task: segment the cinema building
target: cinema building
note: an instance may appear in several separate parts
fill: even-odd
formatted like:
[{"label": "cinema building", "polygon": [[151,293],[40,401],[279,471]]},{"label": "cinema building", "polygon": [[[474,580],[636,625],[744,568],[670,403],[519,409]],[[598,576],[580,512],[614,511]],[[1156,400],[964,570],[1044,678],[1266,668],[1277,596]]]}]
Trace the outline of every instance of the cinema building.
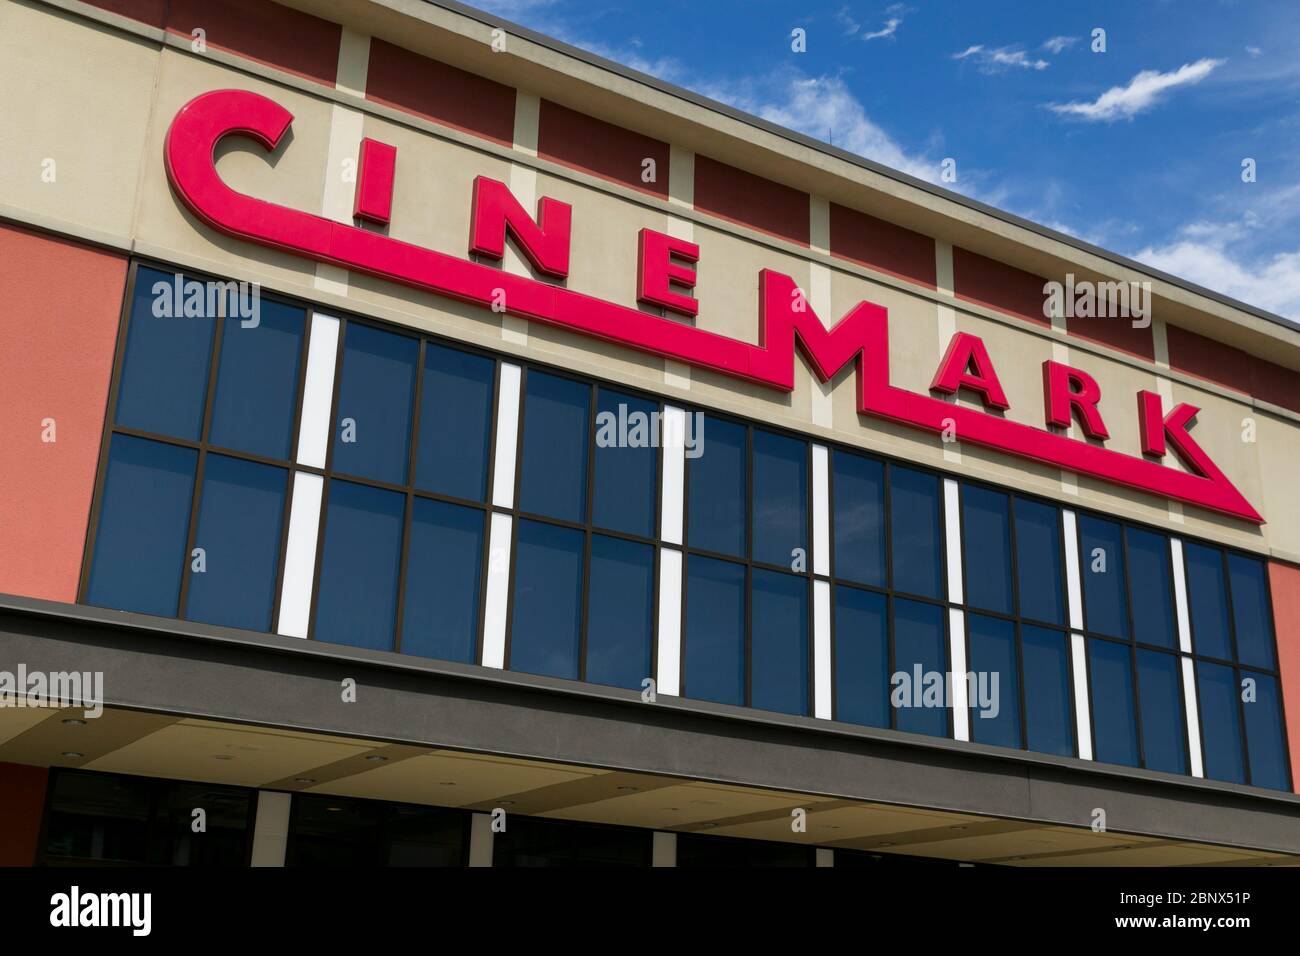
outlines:
[{"label": "cinema building", "polygon": [[0,860],[9,864],[824,866],[1285,866],[1300,863],[1300,507],[1300,334],[1290,322],[453,3],[412,0],[4,0],[0,12]]}]

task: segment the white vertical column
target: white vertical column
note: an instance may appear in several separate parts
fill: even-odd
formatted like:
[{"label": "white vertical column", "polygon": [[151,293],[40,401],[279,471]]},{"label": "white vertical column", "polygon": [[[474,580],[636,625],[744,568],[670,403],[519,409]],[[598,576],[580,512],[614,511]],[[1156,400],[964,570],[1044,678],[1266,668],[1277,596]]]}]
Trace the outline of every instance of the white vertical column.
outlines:
[{"label": "white vertical column", "polygon": [[[540,99],[536,94],[517,89],[516,96],[513,139],[515,149],[529,156],[537,156],[539,131]],[[509,188],[522,207],[531,215],[535,215],[537,204],[537,171],[533,166],[512,161],[509,168]],[[528,323],[524,318],[502,313],[502,340],[523,346],[528,340]],[[529,265],[508,242],[504,250],[503,269],[510,273],[527,277],[533,275]]]},{"label": "white vertical column", "polygon": [[[365,113],[336,102],[331,104],[331,123],[328,143],[321,212],[324,217],[352,225],[355,178],[346,175],[348,161],[357,159],[364,129]],[[342,29],[336,72],[336,89],[363,99],[365,95],[370,47],[370,36],[346,28]],[[313,285],[319,290],[339,295],[347,295],[349,286],[348,271],[332,264],[317,263]]]},{"label": "white vertical column", "polygon": [[[681,649],[681,620],[684,564],[682,552],[679,548],[683,541],[685,448],[687,412],[677,406],[665,405],[661,441],[662,449],[660,538],[664,545],[659,548],[659,567],[657,605],[658,623],[656,665],[656,693],[681,695],[680,659]],[[699,442],[703,436],[695,435],[695,441]]]},{"label": "white vertical column", "polygon": [[[970,740],[969,709],[964,612],[957,608],[949,608],[948,615],[950,655],[950,680],[953,733],[954,740]],[[948,601],[954,604],[962,604],[964,599],[960,505],[960,490],[956,479],[944,478],[943,485],[947,585]]]},{"label": "white vertical column", "polygon": [[[951,243],[937,240],[934,244],[935,248],[936,282],[937,291],[948,296],[954,295],[954,280],[953,251]],[[936,305],[938,349],[936,358],[940,359],[944,355],[951,340],[956,331],[956,315],[952,306],[941,300]],[[943,442],[943,454],[945,462],[957,465],[961,464],[962,458],[960,442],[960,434],[957,442]]]},{"label": "white vertical column", "polygon": [[1204,777],[1202,742],[1199,727],[1199,711],[1193,658],[1189,656],[1192,652],[1192,641],[1183,547],[1180,539],[1171,538],[1170,543],[1176,614],[1180,650],[1182,655],[1180,659],[1185,706],[1185,718],[1189,748],[1189,759],[1191,772],[1194,777]]},{"label": "white vertical column", "polygon": [[[1052,359],[1059,363],[1068,364],[1070,360],[1070,349],[1064,340],[1053,338],[1052,343]],[[1079,493],[1077,476],[1073,471],[1061,470],[1060,475],[1060,483],[1062,491],[1068,494],[1075,495]],[[1058,308],[1053,310],[1051,318],[1051,325],[1054,330],[1063,334],[1067,331],[1067,320],[1062,310]],[[1072,438],[1077,438],[1076,425],[1071,414],[1071,421],[1065,433]]]},{"label": "white vertical column", "polygon": [[1093,759],[1091,736],[1090,701],[1088,694],[1086,644],[1083,634],[1083,614],[1080,558],[1078,544],[1076,515],[1072,510],[1062,509],[1062,528],[1066,567],[1068,614],[1071,631],[1072,680],[1075,703],[1076,733],[1080,758],[1089,760]]},{"label": "white vertical column", "polygon": [[677,845],[677,834],[670,832],[655,831],[653,835],[652,852],[652,867],[676,867]]},{"label": "white vertical column", "polygon": [[[297,470],[294,474],[284,572],[281,588],[277,633],[304,639],[308,635],[324,482],[319,475]],[[313,468],[325,468],[331,432],[330,419],[334,387],[340,323],[338,318],[315,312],[311,318],[297,449],[297,464]]]},{"label": "white vertical column", "polygon": [[254,867],[283,867],[285,863],[291,804],[291,794],[277,791],[258,791],[250,864]]},{"label": "white vertical column", "polygon": [[[669,167],[669,204],[686,209],[694,209],[694,153],[670,144]],[[664,359],[664,384],[687,390],[691,384],[691,368],[688,364],[670,359]],[[666,232],[672,237],[690,242],[695,242],[694,223],[689,219],[669,214],[667,218]]]},{"label": "white vertical column", "polygon": [[[1152,318],[1151,328],[1154,362],[1158,369],[1167,373],[1170,369],[1167,327],[1165,321]],[[1174,404],[1172,381],[1168,376],[1157,373],[1156,380],[1156,388],[1165,409],[1171,409]],[[1184,524],[1184,513],[1182,503],[1169,497],[1166,501],[1168,515],[1171,521],[1178,524]],[[1167,467],[1182,468],[1181,463],[1176,455],[1166,457],[1164,461]]]},{"label": "white vertical column", "polygon": [[[488,667],[504,669],[513,527],[513,518],[507,514],[493,512],[490,519],[488,549],[488,568],[485,599],[484,632],[481,665]],[[492,501],[494,507],[509,509],[514,507],[514,491],[516,482],[518,433],[521,396],[521,367],[504,361],[501,365],[496,414]]]},{"label": "white vertical column", "polygon": [[[824,326],[828,328],[834,325],[835,319],[832,301],[832,272],[828,266],[820,262],[809,261],[810,276],[808,298],[809,304]],[[824,197],[810,196],[810,246],[813,251],[830,254],[830,226],[829,203]],[[820,382],[814,373],[811,381],[810,404],[811,417],[814,424],[825,427],[833,426],[832,381]]]},{"label": "white vertical column", "polygon": [[830,575],[831,566],[830,543],[830,512],[829,448],[815,443],[811,448],[813,521],[812,534],[812,569],[817,578],[813,583],[813,659],[814,717],[828,719],[833,717],[832,628],[831,623],[831,590],[829,581],[822,579]]},{"label": "white vertical column", "polygon": [[477,868],[493,866],[493,851],[494,835],[491,825],[491,815],[484,813],[472,813],[471,820],[468,866]]}]

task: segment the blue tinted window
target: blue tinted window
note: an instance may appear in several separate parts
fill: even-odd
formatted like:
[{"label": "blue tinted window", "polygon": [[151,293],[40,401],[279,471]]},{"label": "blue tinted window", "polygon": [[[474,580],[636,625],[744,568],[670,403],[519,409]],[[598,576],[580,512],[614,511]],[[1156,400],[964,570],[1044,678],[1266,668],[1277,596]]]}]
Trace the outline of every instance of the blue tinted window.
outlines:
[{"label": "blue tinted window", "polygon": [[588,618],[587,659],[585,677],[588,681],[639,690],[643,679],[651,676],[652,631],[654,580],[654,547],[595,534],[592,539]]},{"label": "blue tinted window", "polygon": [[425,350],[416,459],[416,485],[425,490],[470,500],[483,501],[486,496],[496,362],[488,358],[427,342]]},{"label": "blue tinted window", "polygon": [[739,705],[745,702],[745,568],[734,563],[688,555],[687,565],[684,692],[687,697]]},{"label": "blue tinted window", "polygon": [[416,339],[390,333],[356,323],[346,326],[333,446],[333,468],[338,471],[396,484],[405,484],[407,476],[411,419],[419,344]]},{"label": "blue tinted window", "polygon": [[941,597],[942,581],[941,558],[942,553],[939,481],[936,476],[892,465],[889,471],[893,585],[896,591],[930,597]]},{"label": "blue tinted window", "polygon": [[1173,773],[1187,773],[1186,728],[1181,690],[1181,676],[1179,660],[1176,656],[1138,648],[1137,658],[1143,749],[1146,767]]},{"label": "blue tinted window", "polygon": [[387,651],[393,648],[405,495],[338,480],[329,481],[324,546],[321,561],[314,633],[317,640]]},{"label": "blue tinted window", "polygon": [[112,435],[87,600],[90,604],[163,616],[176,616],[181,576],[187,566],[186,549],[197,455],[196,451],[123,435]]},{"label": "blue tinted window", "polygon": [[1228,564],[1238,661],[1250,665],[1269,668],[1274,667],[1273,634],[1265,567],[1262,561],[1235,554],[1228,554]]},{"label": "blue tinted window", "polygon": [[734,423],[710,417],[705,417],[700,457],[688,460],[688,534],[690,547],[739,556],[744,556],[746,545],[746,428]]},{"label": "blue tinted window", "polygon": [[1169,541],[1164,536],[1140,529],[1130,527],[1126,529],[1130,587],[1134,636],[1137,641],[1171,648],[1175,646],[1176,637],[1172,599]]},{"label": "blue tinted window", "polygon": [[1067,756],[1075,755],[1070,686],[1071,682],[1069,650],[1064,633],[1026,625],[1022,627],[1021,639],[1024,679],[1024,702],[1027,746],[1030,750]]},{"label": "blue tinted window", "polygon": [[803,715],[808,713],[809,668],[808,637],[808,581],[804,577],[759,569],[752,571],[752,593],[751,706],[761,709]]},{"label": "blue tinted window", "polygon": [[1013,611],[1009,509],[1009,500],[1007,495],[977,486],[961,485],[961,496],[963,531],[963,565],[966,577],[966,601],[970,606],[1009,614]]},{"label": "blue tinted window", "polygon": [[511,612],[510,669],[530,673],[570,679],[578,679],[581,615],[584,532],[533,521],[519,521],[515,547],[514,598]]},{"label": "blue tinted window", "polygon": [[115,416],[118,425],[197,441],[200,437],[208,381],[211,347],[216,321],[204,305],[198,308],[203,317],[174,315],[175,276],[140,267],[136,276]]},{"label": "blue tinted window", "polygon": [[882,462],[834,449],[832,453],[834,512],[834,571],[838,578],[883,587],[886,583],[886,561],[884,467]]},{"label": "blue tinted window", "polygon": [[755,429],[753,440],[753,560],[791,568],[795,559],[795,548],[807,555],[808,498],[807,493],[807,443]]},{"label": "blue tinted window", "polygon": [[648,537],[654,536],[658,469],[657,447],[652,441],[659,430],[657,424],[658,404],[601,388],[598,393],[593,502],[593,522],[600,527]]},{"label": "blue tinted window", "polygon": [[1199,661],[1196,666],[1201,733],[1204,755],[1205,775],[1211,779],[1245,784],[1238,702],[1239,691],[1233,668]]},{"label": "blue tinted window", "polygon": [[1095,742],[1095,759],[1108,763],[1137,767],[1139,761],[1130,645],[1093,638],[1088,641],[1091,692],[1091,710]]},{"label": "blue tinted window", "polygon": [[[1016,748],[1021,747],[1017,655],[1014,623],[971,613],[968,617],[969,668],[976,676],[976,687],[968,691],[972,740],[981,743]],[[986,701],[978,700],[981,679],[987,693]]]},{"label": "blue tinted window", "polygon": [[288,473],[283,469],[249,462],[210,453],[205,460],[195,547],[204,549],[204,572],[191,572],[186,604],[186,617],[196,621],[269,632],[277,580],[282,521]]},{"label": "blue tinted window", "polygon": [[1065,607],[1062,578],[1061,512],[1056,507],[1017,497],[1014,502],[1019,613],[1024,618],[1058,624],[1065,622]]},{"label": "blue tinted window", "polygon": [[485,515],[480,510],[414,497],[409,538],[400,648],[403,653],[466,663],[476,662]]},{"label": "blue tinted window", "polygon": [[1120,524],[1080,514],[1078,522],[1086,621],[1089,630],[1118,637],[1128,637],[1128,632],[1125,593],[1125,571]]},{"label": "blue tinted window", "polygon": [[527,375],[524,408],[520,496],[520,508],[525,511],[576,522],[584,521],[586,514],[586,483],[590,420],[591,387],[568,379],[529,370]]},{"label": "blue tinted window", "polygon": [[838,720],[879,727],[890,727],[888,692],[889,686],[887,608],[887,598],[882,594],[837,585],[834,592],[835,686],[835,715]]},{"label": "blue tinted window", "polygon": [[1282,713],[1278,683],[1275,678],[1254,672],[1238,672],[1240,677],[1253,679],[1255,683],[1255,700],[1243,702],[1251,785],[1282,790],[1290,790],[1287,769],[1286,748],[1282,730]]},{"label": "blue tinted window", "polygon": [[[944,619],[944,610],[940,607],[907,600],[895,600],[894,605],[894,670],[891,697],[897,717],[897,729],[936,736],[948,736],[948,719],[943,682],[947,667]],[[937,705],[934,698],[935,674],[939,677]]]},{"label": "blue tinted window", "polygon": [[1197,654],[1224,659],[1232,659],[1222,554],[1219,550],[1188,542],[1184,542],[1187,592],[1193,637],[1193,647]]},{"label": "blue tinted window", "polygon": [[235,316],[225,319],[209,437],[212,444],[281,460],[289,460],[298,390],[298,377],[306,314],[302,309],[262,299],[258,325],[245,326],[243,320]]}]

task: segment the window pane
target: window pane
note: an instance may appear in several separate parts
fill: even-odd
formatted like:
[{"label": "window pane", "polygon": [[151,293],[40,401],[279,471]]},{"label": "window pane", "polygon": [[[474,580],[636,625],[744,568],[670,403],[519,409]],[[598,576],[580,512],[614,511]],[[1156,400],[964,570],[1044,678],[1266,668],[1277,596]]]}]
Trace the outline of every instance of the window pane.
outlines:
[{"label": "window pane", "polygon": [[755,429],[753,441],[753,560],[784,567],[793,567],[796,549],[800,549],[806,560],[808,508],[807,443]]},{"label": "window pane", "polygon": [[216,454],[206,456],[195,547],[204,549],[204,572],[191,572],[185,616],[191,620],[269,632],[277,582],[282,520],[286,493],[287,473],[284,469],[248,462]]},{"label": "window pane", "polygon": [[680,833],[677,838],[677,850],[676,865],[681,868],[719,868],[738,869],[761,868],[790,868],[809,867],[813,865],[813,848],[796,844],[710,836],[693,833]]},{"label": "window pane", "polygon": [[890,466],[890,505],[893,587],[896,591],[930,597],[940,597],[942,586],[941,557],[942,553],[939,479],[933,475],[896,466]]},{"label": "window pane", "polygon": [[1245,783],[1238,703],[1239,690],[1233,668],[1199,661],[1196,665],[1201,732],[1204,755],[1205,773],[1208,778],[1229,782]]},{"label": "window pane", "polygon": [[476,509],[416,497],[413,502],[400,649],[403,653],[466,663],[476,663],[484,531],[484,513]]},{"label": "window pane", "polygon": [[594,467],[593,520],[597,526],[647,537],[654,537],[658,468],[658,450],[652,438],[659,433],[658,404],[600,388],[597,399],[597,436]]},{"label": "window pane", "polygon": [[298,396],[298,377],[306,314],[302,309],[263,299],[259,307],[259,323],[254,326],[244,326],[244,320],[236,316],[225,319],[210,432],[210,443],[283,461],[290,457],[294,419]]},{"label": "window pane", "polygon": [[759,569],[752,571],[752,595],[751,706],[761,709],[803,715],[808,714],[809,666],[808,637],[808,580],[804,577]]},{"label": "window pane", "polygon": [[350,322],[346,328],[337,406],[332,465],[337,471],[396,484],[406,484],[410,429],[418,353],[418,340]]},{"label": "window pane", "polygon": [[590,420],[591,387],[585,384],[531,370],[527,373],[524,409],[520,496],[520,508],[525,511],[575,522],[584,522],[586,514],[586,483]]},{"label": "window pane", "polygon": [[1070,687],[1070,673],[1069,650],[1063,633],[1024,624],[1021,635],[1023,661],[1026,733],[1028,750],[1070,756],[1075,754]]},{"label": "window pane", "polygon": [[650,830],[512,815],[508,826],[503,832],[495,834],[492,843],[492,867],[583,867],[620,868],[649,867],[651,859],[653,837]]},{"label": "window pane", "polygon": [[833,450],[834,544],[835,575],[839,578],[882,587],[886,586],[886,563],[884,467],[882,462],[838,450]]},{"label": "window pane", "polygon": [[1137,654],[1143,748],[1146,768],[1175,773],[1187,773],[1187,754],[1186,727],[1181,690],[1181,673],[1177,656],[1139,648]]},{"label": "window pane", "polygon": [[838,720],[878,727],[890,727],[888,693],[889,683],[888,654],[887,598],[882,594],[837,585],[834,590],[835,680],[835,715]]},{"label": "window pane", "polygon": [[1095,759],[1107,763],[1135,766],[1139,765],[1130,645],[1092,638],[1088,642],[1091,694],[1091,710],[1095,743]]},{"label": "window pane", "polygon": [[1232,659],[1222,554],[1219,550],[1189,542],[1184,542],[1187,590],[1194,648],[1197,654],[1228,660]]},{"label": "window pane", "polygon": [[745,569],[742,565],[698,556],[687,556],[687,567],[684,696],[743,706],[745,700]]},{"label": "window pane", "polygon": [[967,603],[973,607],[1009,614],[1013,612],[1009,510],[1009,500],[1007,495],[978,486],[963,484],[961,490],[963,548]]},{"label": "window pane", "polygon": [[416,484],[423,490],[481,502],[486,496],[495,381],[495,360],[426,342],[420,407],[419,432],[416,454]]},{"label": "window pane", "polygon": [[[216,324],[205,303],[197,309],[203,316],[173,315],[175,276],[140,267],[135,284],[115,417],[119,425],[196,441],[200,438],[209,372],[211,345]],[[159,309],[161,316],[155,314],[155,304],[167,307]]]},{"label": "window pane", "polygon": [[654,546],[594,534],[592,539],[588,625],[586,681],[640,690],[643,679],[651,676],[651,657],[653,641]]},{"label": "window pane", "polygon": [[[970,723],[975,742],[1015,748],[1021,748],[1018,667],[1016,657],[1015,626],[1012,622],[970,613],[968,619],[970,669],[976,676],[976,692],[967,691],[970,698]],[[980,700],[979,687],[986,689]]]},{"label": "window pane", "polygon": [[112,436],[87,600],[89,604],[163,616],[176,616],[182,570],[188,566],[185,556],[197,454],[192,450],[120,434]]},{"label": "window pane", "polygon": [[1066,623],[1062,576],[1061,513],[1056,507],[1017,497],[1014,502],[1019,613],[1024,618],[1058,624]]},{"label": "window pane", "polygon": [[1231,553],[1228,557],[1229,574],[1238,661],[1243,663],[1266,668],[1274,668],[1273,634],[1265,567],[1262,561]]},{"label": "window pane", "polygon": [[517,533],[509,653],[510,670],[577,680],[579,676],[579,653],[583,567],[584,532],[533,521],[520,520]]},{"label": "window pane", "polygon": [[1243,701],[1251,785],[1282,790],[1290,790],[1287,769],[1286,746],[1283,734],[1281,704],[1277,679],[1260,673],[1243,671],[1238,671],[1239,679],[1252,679],[1255,683],[1255,699]]},{"label": "window pane", "polygon": [[943,677],[947,670],[947,657],[945,643],[944,610],[940,607],[907,600],[895,600],[894,605],[894,626],[895,658],[891,697],[897,717],[897,729],[936,736],[948,736],[948,722]]},{"label": "window pane", "polygon": [[338,480],[329,481],[324,547],[321,561],[314,634],[317,640],[366,648],[388,650],[393,648],[405,495]]},{"label": "window pane", "polygon": [[1128,624],[1125,594],[1125,573],[1120,524],[1080,514],[1078,522],[1085,605],[1085,624],[1090,631],[1124,638],[1128,638]]},{"label": "window pane", "polygon": [[744,557],[746,546],[746,428],[731,422],[705,416],[699,458],[687,459],[687,482],[689,495],[688,530],[689,545],[694,548]]},{"label": "window pane", "polygon": [[1172,595],[1169,540],[1164,536],[1129,526],[1126,530],[1132,615],[1135,639],[1139,642],[1174,648],[1176,641]]}]

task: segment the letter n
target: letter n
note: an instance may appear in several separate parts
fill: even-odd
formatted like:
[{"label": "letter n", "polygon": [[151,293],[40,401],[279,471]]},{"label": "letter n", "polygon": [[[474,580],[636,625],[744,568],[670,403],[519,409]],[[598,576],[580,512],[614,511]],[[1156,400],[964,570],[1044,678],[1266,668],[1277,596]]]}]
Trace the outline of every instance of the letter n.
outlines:
[{"label": "letter n", "polygon": [[474,182],[472,205],[470,251],[496,259],[503,258],[506,233],[508,229],[522,252],[537,271],[558,278],[566,278],[569,270],[571,209],[569,204],[547,197],[540,198],[538,217],[536,221],[527,213],[504,183],[479,175]]}]

